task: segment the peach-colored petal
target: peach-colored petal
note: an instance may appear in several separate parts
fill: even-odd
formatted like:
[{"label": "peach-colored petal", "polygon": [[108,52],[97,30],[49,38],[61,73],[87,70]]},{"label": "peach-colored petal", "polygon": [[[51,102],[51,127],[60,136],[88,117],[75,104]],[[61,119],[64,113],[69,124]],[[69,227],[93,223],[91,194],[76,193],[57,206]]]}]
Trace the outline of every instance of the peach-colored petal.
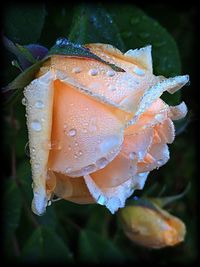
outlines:
[{"label": "peach-colored petal", "polygon": [[91,194],[98,204],[103,205],[104,205],[110,210],[112,214],[120,208],[124,207],[126,199],[133,193],[132,182],[132,180],[130,179],[122,184],[118,186],[109,188],[101,188],[97,186],[97,185],[91,177],[90,175],[85,175],[84,178],[88,188]]},{"label": "peach-colored petal", "polygon": [[50,140],[51,136],[52,117],[53,101],[53,92],[54,94],[53,86],[54,74],[50,71],[45,74],[37,79],[33,80],[24,90],[24,94],[27,102],[26,107],[27,119],[27,123],[29,138],[29,142],[31,162],[32,171],[33,187],[34,196],[32,204],[32,208],[34,213],[41,215],[45,211],[47,204],[48,198],[45,187],[47,175],[47,165],[49,153],[49,149],[44,147],[44,143],[46,143]]},{"label": "peach-colored petal", "polygon": [[171,119],[166,119],[166,120],[158,125],[156,125],[154,129],[156,130],[161,140],[159,140],[163,143],[172,143],[174,141],[175,135],[175,130],[173,122],[172,123]]},{"label": "peach-colored petal", "polygon": [[152,53],[151,49],[152,49],[151,45],[148,45],[148,46],[138,49],[131,49],[127,51],[127,52],[123,55],[127,57],[127,59],[132,59],[136,61],[138,61],[139,64],[141,64],[147,69],[151,72],[153,71],[152,64]]},{"label": "peach-colored petal", "polygon": [[51,138],[52,142],[60,142],[60,147],[56,149],[51,149],[49,157],[49,162],[48,166],[51,170],[65,174],[69,176],[76,177],[90,173],[102,168],[101,163],[102,161],[106,161],[106,165],[118,154],[123,141],[123,136],[124,128],[123,124],[112,111],[109,106],[101,104],[92,98],[78,92],[68,85],[68,86],[57,80],[56,79],[55,84],[54,106],[53,115],[52,135]]},{"label": "peach-colored petal", "polygon": [[84,181],[83,177],[78,177],[75,179],[67,176],[63,174],[54,172],[50,172],[50,176],[54,178],[56,181],[56,185],[54,189],[54,194],[59,197],[79,204],[84,204],[95,203],[95,202],[88,189]]},{"label": "peach-colored petal", "polygon": [[164,91],[169,91],[167,92],[173,93],[180,89],[182,87],[188,82],[189,78],[189,76],[188,75],[184,75],[182,76],[178,76],[171,78],[165,79],[154,85],[148,88],[144,93],[139,101],[139,103],[136,110],[138,110],[137,111],[133,120],[133,122],[137,120],[139,116],[140,115],[148,109],[153,103],[155,101],[162,95]]},{"label": "peach-colored petal", "polygon": [[[156,84],[160,79],[152,74],[150,71],[138,68],[140,67],[136,64],[125,62],[119,58],[113,62],[118,66],[124,68],[125,72],[119,72],[115,71],[109,66],[96,60],[80,58],[73,58],[61,56],[53,56],[51,59],[53,69],[63,72],[65,82],[72,84],[83,91],[83,93],[90,94],[95,98],[100,99],[104,102],[131,113],[136,112],[135,108],[144,92],[149,87]],[[99,57],[104,58],[105,55],[107,61],[111,63],[114,61],[107,55],[105,54]]]},{"label": "peach-colored petal", "polygon": [[90,175],[98,187],[103,188],[115,187],[118,186],[128,180],[132,178],[135,174],[137,170],[136,165],[136,159],[137,158],[133,159],[130,157],[128,157],[120,152],[115,159],[106,166],[106,167],[91,174]]},{"label": "peach-colored petal", "polygon": [[142,172],[144,173],[139,173],[133,176],[132,179],[132,186],[134,190],[139,189],[139,190],[143,189],[144,186],[148,175],[150,173],[148,172]]},{"label": "peach-colored petal", "polygon": [[[131,121],[127,124],[130,126],[126,129],[126,133],[127,135],[129,134],[138,133],[143,130],[147,128],[152,128],[153,126],[162,122],[168,118],[169,108],[169,107],[164,101],[159,98],[144,112],[144,113],[139,116],[137,120],[134,119],[131,123]],[[133,122],[134,120],[134,124]]]},{"label": "peach-colored petal", "polygon": [[170,106],[170,111],[169,115],[172,120],[177,120],[181,119],[185,117],[187,113],[187,107],[185,103],[183,102],[178,105],[176,106]]},{"label": "peach-colored petal", "polygon": [[152,142],[153,136],[153,129],[151,128],[144,129],[142,132],[141,130],[139,134],[135,133],[132,134],[131,129],[131,127],[129,127],[129,128],[125,130],[125,135],[123,144],[121,152],[122,151],[127,157],[131,157],[131,158],[135,157],[139,160],[141,161],[144,157]]},{"label": "peach-colored petal", "polygon": [[160,144],[153,144],[150,148],[148,152],[152,157],[153,160],[154,158],[154,161],[150,163],[147,163],[145,158],[144,157],[144,162],[139,162],[137,166],[138,170],[138,173],[148,172],[156,168],[158,168],[165,164],[169,159],[169,150],[167,145],[162,143],[158,143]]}]

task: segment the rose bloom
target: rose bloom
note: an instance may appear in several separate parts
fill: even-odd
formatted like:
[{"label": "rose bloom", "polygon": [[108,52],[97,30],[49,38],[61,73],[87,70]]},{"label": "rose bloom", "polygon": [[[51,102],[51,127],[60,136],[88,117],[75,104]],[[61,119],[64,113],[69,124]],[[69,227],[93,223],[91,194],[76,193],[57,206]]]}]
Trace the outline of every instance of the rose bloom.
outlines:
[{"label": "rose bloom", "polygon": [[27,123],[29,135],[29,142],[33,182],[34,199],[32,205],[33,211],[37,214],[42,214],[45,210],[49,200],[55,195],[59,197],[79,204],[98,203],[105,206],[113,213],[119,208],[124,207],[126,199],[137,189],[142,189],[150,171],[161,166],[169,160],[169,152],[167,144],[173,142],[175,134],[174,125],[172,121],[182,118],[187,114],[187,108],[183,101],[179,106],[169,107],[160,97],[165,90],[173,94],[189,81],[188,75],[169,78],[154,75],[152,68],[151,46],[128,51],[124,54],[112,46],[103,44],[88,44],[87,48],[102,59],[123,69],[124,72],[114,70],[108,65],[97,60],[89,58],[73,57],[61,55],[54,55],[44,63],[36,77],[24,90],[26,102]]},{"label": "rose bloom", "polygon": [[157,249],[176,245],[181,242],[184,241],[186,230],[184,223],[179,219],[172,215],[166,211],[156,206],[156,210],[142,206],[127,206],[119,211],[122,226],[125,233],[128,238],[132,241],[142,246],[153,248]]}]

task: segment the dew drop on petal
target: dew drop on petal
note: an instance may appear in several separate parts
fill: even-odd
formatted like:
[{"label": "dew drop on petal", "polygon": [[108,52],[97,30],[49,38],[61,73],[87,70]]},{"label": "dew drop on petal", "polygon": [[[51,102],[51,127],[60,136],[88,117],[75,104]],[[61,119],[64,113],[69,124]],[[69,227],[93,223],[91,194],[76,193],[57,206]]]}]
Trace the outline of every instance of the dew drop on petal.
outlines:
[{"label": "dew drop on petal", "polygon": [[109,163],[107,159],[105,158],[99,158],[101,159],[97,160],[96,164],[98,168],[103,168]]},{"label": "dew drop on petal", "polygon": [[162,114],[158,114],[154,116],[156,117],[155,118],[158,122],[162,122],[163,118],[164,120],[164,115]]},{"label": "dew drop on petal", "polygon": [[136,155],[136,153],[135,152],[131,152],[129,155],[129,157],[131,160],[135,159]]},{"label": "dew drop on petal", "polygon": [[70,129],[68,133],[69,136],[72,137],[76,136],[77,133],[76,129]]},{"label": "dew drop on petal", "polygon": [[77,67],[76,67],[72,69],[72,72],[77,74],[81,72],[81,68]]},{"label": "dew drop on petal", "polygon": [[44,103],[42,101],[38,100],[37,102],[36,100],[35,107],[39,109],[45,108],[44,107]]},{"label": "dew drop on petal", "polygon": [[79,157],[80,156],[84,153],[80,150],[79,152],[78,152]]},{"label": "dew drop on petal", "polygon": [[113,91],[111,92],[116,91],[116,87],[115,87],[112,85],[111,84],[108,88],[108,90]]},{"label": "dew drop on petal", "polygon": [[96,69],[91,69],[90,68],[89,73],[91,76],[96,76],[98,74],[98,70]]},{"label": "dew drop on petal", "polygon": [[31,122],[31,126],[33,130],[38,132],[41,131],[42,127],[40,122],[38,120],[34,120]]},{"label": "dew drop on petal", "polygon": [[113,77],[115,74],[116,73],[112,70],[108,70],[110,71],[107,71],[106,75],[109,77]]},{"label": "dew drop on petal", "polygon": [[133,71],[134,71],[134,73],[140,76],[144,76],[145,72],[141,69],[137,67],[135,67]]},{"label": "dew drop on petal", "polygon": [[161,165],[163,162],[163,160],[161,159],[159,160],[157,160],[157,164]]},{"label": "dew drop on petal", "polygon": [[65,170],[65,173],[67,173],[71,172],[72,169],[69,167],[68,166]]},{"label": "dew drop on petal", "polygon": [[75,146],[78,146],[78,142],[75,142]]}]

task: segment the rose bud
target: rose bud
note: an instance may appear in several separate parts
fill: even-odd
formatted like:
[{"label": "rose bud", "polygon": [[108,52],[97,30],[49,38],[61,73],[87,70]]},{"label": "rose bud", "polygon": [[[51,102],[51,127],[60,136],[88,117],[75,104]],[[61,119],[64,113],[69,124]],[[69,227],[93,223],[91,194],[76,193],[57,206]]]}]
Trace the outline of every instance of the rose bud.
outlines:
[{"label": "rose bud", "polygon": [[138,206],[127,206],[119,211],[121,222],[125,235],[132,241],[142,246],[157,249],[176,245],[184,240],[186,232],[185,224],[179,219],[172,215],[166,211],[156,206],[156,208],[152,209],[147,207],[136,205]]},{"label": "rose bud", "polygon": [[[171,107],[166,104],[160,97],[165,90],[173,94],[188,82],[188,75],[169,78],[154,75],[152,68],[151,46],[128,51],[124,54],[117,49],[109,45],[99,44],[91,44],[85,46],[93,53],[100,57],[104,62],[94,59],[75,56],[53,55],[44,63],[36,77],[24,90],[26,103],[27,121],[33,181],[34,198],[32,205],[33,211],[37,214],[41,214],[45,211],[48,201],[55,195],[59,197],[79,204],[90,203],[98,203],[105,206],[113,213],[119,208],[124,207],[126,199],[137,189],[142,189],[149,172],[154,169],[158,168],[167,162],[169,158],[169,152],[167,144],[173,142],[175,134],[173,120],[179,119],[185,116],[188,111],[183,101],[180,105]],[[115,70],[109,65],[104,63],[106,61],[124,70],[124,72]]]}]

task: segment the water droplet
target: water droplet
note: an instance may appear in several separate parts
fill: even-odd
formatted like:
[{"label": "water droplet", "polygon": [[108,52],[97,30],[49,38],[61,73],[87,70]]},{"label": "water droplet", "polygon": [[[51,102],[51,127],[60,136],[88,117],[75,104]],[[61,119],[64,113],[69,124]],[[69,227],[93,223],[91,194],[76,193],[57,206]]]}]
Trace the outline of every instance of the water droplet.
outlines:
[{"label": "water droplet", "polygon": [[101,152],[103,153],[107,153],[114,149],[116,145],[117,146],[119,144],[119,140],[118,136],[109,136],[111,137],[107,137],[107,139],[102,142],[99,146]]},{"label": "water droplet", "polygon": [[155,114],[155,118],[158,122],[162,122],[164,118],[164,115],[162,114],[157,114],[156,116]]},{"label": "water droplet", "polygon": [[56,40],[56,45],[69,45],[70,43],[68,39],[66,38],[61,38],[63,37],[59,38]]},{"label": "water droplet", "polygon": [[78,146],[78,142],[75,142],[75,146]]},{"label": "water droplet", "polygon": [[22,105],[26,106],[27,103],[26,98],[22,98],[22,102],[21,100]]},{"label": "water droplet", "polygon": [[40,167],[40,163],[35,163],[34,166],[36,169]]},{"label": "water droplet", "polygon": [[115,87],[112,85],[111,85],[107,88],[111,91],[116,91],[116,87]]},{"label": "water droplet", "polygon": [[70,173],[72,169],[70,168],[72,167],[68,167],[65,169],[65,173]]},{"label": "water droplet", "polygon": [[96,69],[91,69],[90,68],[89,73],[91,76],[96,76],[98,74],[98,70]]},{"label": "water droplet", "polygon": [[135,152],[131,152],[129,155],[129,157],[131,160],[135,159],[136,155],[136,153]]},{"label": "water droplet", "polygon": [[112,70],[108,70],[110,71],[107,71],[106,75],[109,77],[113,77],[115,74],[116,73]]},{"label": "water droplet", "polygon": [[109,163],[107,159],[105,158],[99,158],[101,159],[97,160],[96,164],[98,168],[103,168]]},{"label": "water droplet", "polygon": [[45,108],[44,107],[44,103],[42,101],[38,100],[37,102],[36,100],[35,107],[39,109]]},{"label": "water droplet", "polygon": [[79,157],[80,156],[84,153],[80,150],[79,152],[78,152]]},{"label": "water droplet", "polygon": [[141,160],[143,159],[143,154],[140,150],[138,153],[138,159]]},{"label": "water droplet", "polygon": [[97,203],[101,205],[104,205],[106,201],[105,197],[102,195],[100,195],[97,200]]},{"label": "water droplet", "polygon": [[76,67],[72,69],[72,72],[77,74],[81,72],[81,68],[80,67]]},{"label": "water droplet", "polygon": [[90,165],[89,165],[83,168],[85,174],[91,173],[92,172],[96,170],[96,165],[92,164]]},{"label": "water droplet", "polygon": [[163,164],[164,160],[163,162],[163,159],[159,159],[161,160],[157,160],[157,164],[159,165]]},{"label": "water droplet", "polygon": [[33,147],[32,149],[32,153],[35,153],[35,148]]},{"label": "water droplet", "polygon": [[74,157],[74,158],[78,158],[78,156],[75,152]]},{"label": "water droplet", "polygon": [[68,133],[69,136],[72,137],[76,136],[77,133],[76,129],[70,129]]},{"label": "water droplet", "polygon": [[135,71],[133,72],[140,76],[144,76],[145,73],[144,70],[141,69],[137,67],[134,67],[133,71]]},{"label": "water droplet", "polygon": [[40,122],[38,120],[34,120],[31,122],[31,126],[33,130],[38,132],[41,131],[42,127]]}]

